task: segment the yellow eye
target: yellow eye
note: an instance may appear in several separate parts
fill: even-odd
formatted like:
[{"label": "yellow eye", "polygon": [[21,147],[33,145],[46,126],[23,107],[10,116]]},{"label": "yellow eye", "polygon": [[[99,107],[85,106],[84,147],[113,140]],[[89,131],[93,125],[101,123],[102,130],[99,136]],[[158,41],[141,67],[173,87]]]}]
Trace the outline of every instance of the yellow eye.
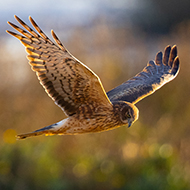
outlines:
[{"label": "yellow eye", "polygon": [[128,117],[126,118],[131,118],[131,116],[128,112],[126,116]]}]

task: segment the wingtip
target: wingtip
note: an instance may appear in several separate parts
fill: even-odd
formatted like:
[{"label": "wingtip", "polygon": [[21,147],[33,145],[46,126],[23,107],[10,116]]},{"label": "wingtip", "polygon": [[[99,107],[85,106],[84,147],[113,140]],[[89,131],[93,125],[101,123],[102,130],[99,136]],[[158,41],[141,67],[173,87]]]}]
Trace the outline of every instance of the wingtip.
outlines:
[{"label": "wingtip", "polygon": [[11,23],[13,22],[8,21],[7,22],[10,26],[14,28],[15,24]]},{"label": "wingtip", "polygon": [[162,56],[162,52],[160,50],[157,54],[157,56],[160,56],[158,57]]},{"label": "wingtip", "polygon": [[51,29],[51,34],[54,35],[55,35],[55,31],[54,33],[53,29]]},{"label": "wingtip", "polygon": [[29,15],[29,20],[30,22],[34,22],[33,18],[30,16]]},{"label": "wingtip", "polygon": [[162,63],[162,59],[163,55],[161,51],[157,53],[156,56],[155,61],[157,65],[161,65]]},{"label": "wingtip", "polygon": [[53,38],[57,41],[58,40],[59,41],[58,37],[57,36],[53,30],[52,28],[51,30],[51,34]]},{"label": "wingtip", "polygon": [[14,15],[14,18],[18,21],[22,20],[16,15]]},{"label": "wingtip", "polygon": [[164,65],[168,65],[168,62],[171,50],[171,46],[169,45],[165,47],[163,59],[163,63]]},{"label": "wingtip", "polygon": [[9,34],[11,34],[11,31],[7,30],[5,31]]},{"label": "wingtip", "polygon": [[21,36],[14,32],[7,30],[6,31],[7,33],[19,39],[21,39]]},{"label": "wingtip", "polygon": [[174,60],[174,62],[172,66],[172,70],[176,70],[177,73],[177,69],[178,71],[180,66],[179,56],[177,56]]},{"label": "wingtip", "polygon": [[174,61],[174,64],[180,65],[179,56],[177,56]]},{"label": "wingtip", "polygon": [[170,52],[171,50],[171,46],[169,44],[167,47],[166,45],[164,52]]},{"label": "wingtip", "polygon": [[173,64],[175,59],[177,56],[177,47],[175,44],[171,49],[169,57],[168,65],[172,68],[173,68]]},{"label": "wingtip", "polygon": [[175,45],[171,48],[172,54],[175,54],[177,57],[177,46]]},{"label": "wingtip", "polygon": [[167,45],[166,48],[171,48],[171,45]]},{"label": "wingtip", "polygon": [[177,48],[177,45],[175,44],[171,47],[173,48]]}]

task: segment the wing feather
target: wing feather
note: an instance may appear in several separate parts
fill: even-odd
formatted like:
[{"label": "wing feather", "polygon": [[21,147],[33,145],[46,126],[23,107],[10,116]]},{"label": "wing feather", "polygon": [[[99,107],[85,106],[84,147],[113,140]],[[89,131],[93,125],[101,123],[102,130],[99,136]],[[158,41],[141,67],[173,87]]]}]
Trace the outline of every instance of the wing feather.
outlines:
[{"label": "wing feather", "polygon": [[136,103],[147,96],[153,93],[167,83],[174,79],[177,75],[179,71],[179,59],[177,55],[177,47],[175,46],[171,47],[167,45],[164,52],[164,56],[162,56],[162,52],[157,53],[156,57],[155,58],[155,63],[154,61],[150,61],[144,69],[139,73],[135,76],[124,83],[108,92],[107,93],[108,96],[111,101],[116,101],[120,100],[129,102],[134,104]]},{"label": "wing feather", "polygon": [[19,39],[26,48],[27,53],[29,54],[27,57],[32,68],[36,73],[40,82],[45,89],[48,94],[55,102],[58,106],[62,108],[65,113],[70,116],[78,112],[81,106],[89,106],[88,111],[91,109],[95,109],[98,107],[102,106],[108,107],[112,105],[106,94],[104,89],[98,76],[85,65],[78,60],[67,51],[67,50],[62,44],[54,32],[52,30],[52,35],[56,43],[55,44],[46,36],[33,19],[29,17],[31,23],[37,32],[36,32],[21,20],[19,17],[15,16],[15,19],[28,31],[26,31],[12,23],[8,22],[11,26],[21,34],[18,34],[10,31],[6,31],[10,34]]}]

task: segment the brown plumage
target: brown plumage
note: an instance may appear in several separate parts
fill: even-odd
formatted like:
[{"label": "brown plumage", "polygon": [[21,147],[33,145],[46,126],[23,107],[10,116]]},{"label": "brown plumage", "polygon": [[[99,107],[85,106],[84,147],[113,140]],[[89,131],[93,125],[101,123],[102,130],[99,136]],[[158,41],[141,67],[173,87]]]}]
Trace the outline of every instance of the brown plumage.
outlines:
[{"label": "brown plumage", "polygon": [[98,132],[110,130],[126,124],[129,126],[138,119],[138,110],[134,104],[155,91],[168,82],[175,78],[179,70],[179,59],[177,55],[177,50],[176,46],[171,47],[167,46],[164,52],[164,56],[162,59],[162,54],[160,51],[156,56],[155,62],[151,60],[146,67],[141,72],[131,79],[110,91],[106,94],[101,82],[98,76],[86,66],[69,53],[67,49],[63,45],[53,31],[51,31],[54,39],[56,43],[53,43],[42,31],[30,16],[29,19],[31,23],[37,32],[36,32],[27,25],[19,18],[15,15],[15,19],[26,29],[26,31],[12,23],[8,22],[11,26],[21,34],[18,34],[10,31],[6,31],[10,34],[19,39],[26,48],[26,50],[29,55],[27,57],[32,68],[36,73],[40,82],[45,89],[47,93],[64,112],[68,117],[62,121],[27,134],[18,135],[17,138],[22,139],[31,136],[35,136],[43,134],[49,135],[56,134],[76,134]]}]

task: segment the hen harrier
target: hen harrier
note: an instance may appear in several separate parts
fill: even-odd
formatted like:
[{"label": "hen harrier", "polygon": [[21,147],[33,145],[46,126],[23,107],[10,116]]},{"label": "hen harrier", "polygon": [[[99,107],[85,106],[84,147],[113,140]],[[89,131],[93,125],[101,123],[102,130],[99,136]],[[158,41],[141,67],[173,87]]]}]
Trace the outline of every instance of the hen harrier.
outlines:
[{"label": "hen harrier", "polygon": [[8,22],[13,28],[22,34],[22,35],[9,31],[7,32],[20,40],[25,47],[28,54],[28,59],[33,71],[35,71],[41,84],[45,89],[46,92],[65,113],[69,117],[59,122],[30,133],[18,135],[18,139],[23,139],[27,137],[42,135],[42,134],[49,135],[59,134],[60,135],[69,135],[98,132],[110,130],[128,124],[129,128],[138,118],[139,112],[135,104],[142,99],[151,94],[176,77],[179,70],[179,59],[177,55],[177,50],[176,46],[171,47],[167,45],[162,58],[162,52],[157,53],[155,61],[150,61],[144,69],[134,77],[117,87],[106,93],[98,76],[85,65],[69,53],[69,52],[62,44],[52,29],[51,33],[56,43],[52,42],[42,31],[31,17],[28,18],[36,31],[32,29],[19,18],[15,15],[15,19],[26,29],[26,31],[12,23]]}]

